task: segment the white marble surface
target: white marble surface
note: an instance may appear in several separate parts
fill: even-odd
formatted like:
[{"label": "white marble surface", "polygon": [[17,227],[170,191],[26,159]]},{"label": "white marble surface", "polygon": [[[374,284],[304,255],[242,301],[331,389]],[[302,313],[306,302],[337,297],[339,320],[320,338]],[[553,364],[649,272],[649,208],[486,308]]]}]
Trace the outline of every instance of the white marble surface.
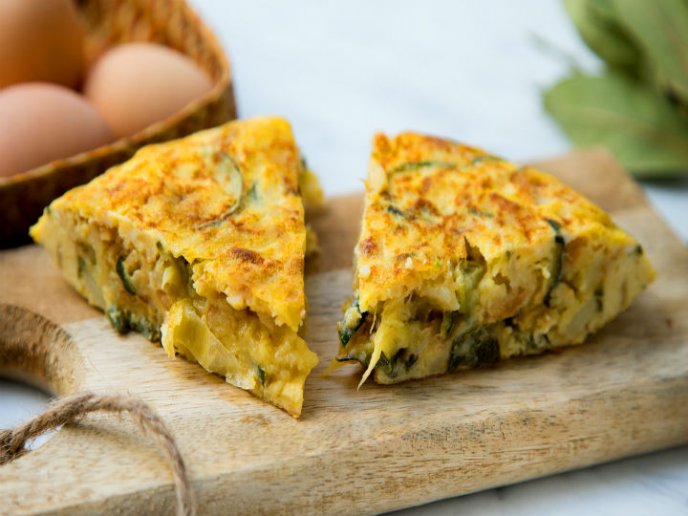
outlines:
[{"label": "white marble surface", "polygon": [[[203,18],[214,28],[232,59],[238,103],[241,116],[278,113],[289,118],[311,166],[318,171],[329,196],[360,189],[366,167],[371,136],[376,129],[391,132],[412,129],[464,140],[520,162],[564,153],[570,146],[542,110],[538,92],[566,71],[567,64],[538,48],[533,39],[536,35],[563,49],[590,70],[600,65],[581,43],[557,0],[376,1],[354,0],[336,2],[311,0],[259,1],[191,0]],[[657,515],[688,514],[688,446],[405,510],[405,514],[523,515],[527,514],[586,515]],[[688,241],[688,181],[644,186],[651,199],[684,241]],[[45,397],[21,386],[0,381],[0,428],[14,425],[43,409]]]}]

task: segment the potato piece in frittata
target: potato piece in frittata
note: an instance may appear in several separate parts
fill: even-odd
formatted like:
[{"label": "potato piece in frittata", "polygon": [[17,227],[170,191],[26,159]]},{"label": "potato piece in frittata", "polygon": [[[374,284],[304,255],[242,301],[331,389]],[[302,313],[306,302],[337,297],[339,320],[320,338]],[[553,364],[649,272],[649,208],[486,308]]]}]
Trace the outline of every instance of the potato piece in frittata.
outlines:
[{"label": "potato piece in frittata", "polygon": [[361,383],[372,373],[378,383],[392,383],[493,363],[512,356],[536,354],[565,345],[578,344],[621,312],[654,279],[654,271],[637,241],[616,226],[605,212],[557,179],[529,167],[522,167],[467,146],[433,137],[407,133],[391,138],[379,134],[374,140],[361,233],[355,251],[355,294],[339,325],[340,346],[337,361],[358,361],[367,368]]},{"label": "potato piece in frittata", "polygon": [[307,177],[317,202],[317,181],[305,171],[288,122],[279,118],[263,118],[233,122],[179,140],[141,148],[131,160],[113,168],[87,185],[73,189],[52,203],[30,233],[52,255],[68,282],[92,304],[104,310],[115,329],[123,334],[132,329],[155,341],[160,340],[170,356],[179,354],[298,417],[302,409],[304,381],[318,360],[297,332],[305,317],[304,265],[307,237],[299,177]]}]

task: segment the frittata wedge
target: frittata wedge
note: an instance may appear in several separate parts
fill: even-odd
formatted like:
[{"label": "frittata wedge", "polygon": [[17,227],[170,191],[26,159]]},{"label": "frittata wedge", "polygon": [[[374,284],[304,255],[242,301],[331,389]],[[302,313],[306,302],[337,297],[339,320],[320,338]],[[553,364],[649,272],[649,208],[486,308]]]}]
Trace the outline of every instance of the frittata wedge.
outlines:
[{"label": "frittata wedge", "polygon": [[121,333],[136,330],[151,340],[160,342],[170,356],[180,355],[297,417],[302,409],[304,381],[318,360],[297,332],[305,317],[304,268],[307,234],[304,218],[304,203],[299,191],[299,178],[309,180],[308,191],[318,199],[317,181],[304,168],[288,122],[279,118],[261,118],[234,122],[175,141],[148,146],[138,151],[132,159],[54,201],[31,230],[32,237],[47,249],[68,282],[92,304],[104,310],[113,327]]},{"label": "frittata wedge", "polygon": [[604,211],[553,177],[529,167],[521,167],[474,148],[442,139],[405,132],[393,139],[381,134],[374,138],[361,233],[355,251],[355,293],[339,325],[340,346],[337,361],[358,361],[366,367],[361,384],[372,372],[376,382],[387,384],[488,364],[517,355],[530,355],[583,341],[622,311],[654,279],[654,272],[639,243],[615,225]]}]

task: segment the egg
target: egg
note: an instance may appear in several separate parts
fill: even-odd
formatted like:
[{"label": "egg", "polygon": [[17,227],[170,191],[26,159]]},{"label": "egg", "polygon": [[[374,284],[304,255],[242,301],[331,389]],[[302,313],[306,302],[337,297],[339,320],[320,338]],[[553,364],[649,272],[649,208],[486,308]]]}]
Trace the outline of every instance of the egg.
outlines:
[{"label": "egg", "polygon": [[0,88],[20,82],[39,81],[48,81],[71,87],[76,86],[81,77],[83,62],[82,48],[84,33],[76,7],[71,0],[0,0]]},{"label": "egg", "polygon": [[114,47],[103,55],[90,70],[85,83],[84,90],[85,95],[100,112],[118,137],[129,136],[178,112],[190,102],[200,97],[212,88],[212,82],[209,76],[191,60],[182,54],[162,45],[147,43],[131,43]]},{"label": "egg", "polygon": [[102,145],[113,140],[112,132],[98,112],[92,107],[84,97],[65,87],[47,83],[25,83],[0,90],[0,176],[9,176],[20,173],[61,158],[66,158]]}]

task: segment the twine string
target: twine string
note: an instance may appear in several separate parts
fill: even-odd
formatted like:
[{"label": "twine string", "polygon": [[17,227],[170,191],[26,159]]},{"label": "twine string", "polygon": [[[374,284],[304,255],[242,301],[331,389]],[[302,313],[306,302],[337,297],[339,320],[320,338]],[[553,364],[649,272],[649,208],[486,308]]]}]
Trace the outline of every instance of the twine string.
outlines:
[{"label": "twine string", "polygon": [[150,407],[139,398],[127,395],[100,395],[90,392],[85,392],[62,398],[51,404],[47,410],[33,419],[13,429],[0,431],[0,465],[10,462],[28,451],[25,446],[27,441],[59,426],[76,422],[90,412],[103,411],[121,414],[128,413],[132,418],[145,432],[149,433],[162,448],[171,466],[175,485],[177,504],[177,515],[182,516],[193,516],[194,512],[193,497],[184,462],[172,436],[162,420]]}]

